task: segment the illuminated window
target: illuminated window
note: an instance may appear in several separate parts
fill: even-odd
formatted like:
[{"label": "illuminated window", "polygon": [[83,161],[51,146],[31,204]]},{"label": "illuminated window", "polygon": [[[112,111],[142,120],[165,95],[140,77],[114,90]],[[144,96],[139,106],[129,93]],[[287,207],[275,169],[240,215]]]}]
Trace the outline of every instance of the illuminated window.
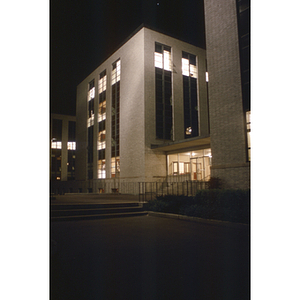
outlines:
[{"label": "illuminated window", "polygon": [[248,161],[251,161],[251,111],[247,111],[246,114],[246,119],[247,133],[247,137],[248,153]]},{"label": "illuminated window", "polygon": [[188,59],[182,58],[182,74],[186,76],[189,76],[189,61]]},{"label": "illuminated window", "polygon": [[105,164],[105,160],[100,160],[102,159],[98,160],[98,179],[102,179],[106,178]]},{"label": "illuminated window", "polygon": [[102,101],[104,102],[99,103],[98,121],[99,122],[100,122],[106,119],[106,100]]},{"label": "illuminated window", "polygon": [[91,113],[91,117],[88,118],[87,123],[88,128],[89,127],[94,125],[94,114],[92,110]]},{"label": "illuminated window", "polygon": [[163,66],[163,62],[162,58],[163,58],[162,54],[160,53],[155,52],[155,67],[161,68],[162,70]]},{"label": "illuminated window", "polygon": [[88,101],[89,101],[94,98],[95,98],[95,87],[93,87],[90,91],[89,89],[88,96]]},{"label": "illuminated window", "polygon": [[98,141],[97,150],[105,149],[106,145],[105,139],[106,131],[107,130],[104,130],[98,133]]},{"label": "illuminated window", "polygon": [[210,73],[206,72],[206,82],[209,82],[209,74]]},{"label": "illuminated window", "polygon": [[112,84],[113,86],[116,82],[120,81],[121,67],[120,60],[119,60],[113,64],[112,77]]},{"label": "illuminated window", "polygon": [[76,150],[76,142],[68,142],[67,145],[67,149],[70,150]]},{"label": "illuminated window", "polygon": [[106,71],[107,70],[103,71],[100,75],[100,78],[98,82],[98,91],[100,95],[103,91],[106,91],[107,80]]},{"label": "illuminated window", "polygon": [[112,76],[111,99],[111,151],[112,165],[114,165],[112,172],[112,177],[115,177],[118,173],[117,169],[117,165],[119,166],[120,144],[120,79],[121,65],[120,60],[118,60],[112,64]]},{"label": "illuminated window", "polygon": [[188,76],[196,78],[198,77],[198,73],[196,65],[196,56],[183,52],[182,63],[182,73],[184,76]]},{"label": "illuminated window", "polygon": [[171,47],[157,43],[155,43],[155,82],[156,104],[156,138],[160,139],[173,140],[173,126],[172,91],[172,83],[171,60]]},{"label": "illuminated window", "polygon": [[88,136],[87,143],[88,164],[88,179],[93,179],[93,173],[94,175],[93,168],[93,158],[94,160],[93,153],[94,143],[93,139],[94,131],[94,109],[95,85],[95,81],[93,78],[93,80],[89,82],[88,89],[88,114],[87,123],[88,131],[87,138]]},{"label": "illuminated window", "polygon": [[154,55],[155,67],[169,71],[171,71],[171,66],[172,68],[171,61],[171,49],[169,46],[165,46],[157,43],[155,45],[155,53]]},{"label": "illuminated window", "polygon": [[54,149],[62,149],[62,142],[60,141],[52,141],[51,144],[51,148]]},{"label": "illuminated window", "polygon": [[112,178],[114,177],[118,177],[120,172],[120,158],[118,157],[112,157],[111,160],[111,174]]},{"label": "illuminated window", "polygon": [[94,80],[93,80],[89,83],[88,98],[88,114],[87,127],[93,126],[94,124],[94,105],[95,91]]}]

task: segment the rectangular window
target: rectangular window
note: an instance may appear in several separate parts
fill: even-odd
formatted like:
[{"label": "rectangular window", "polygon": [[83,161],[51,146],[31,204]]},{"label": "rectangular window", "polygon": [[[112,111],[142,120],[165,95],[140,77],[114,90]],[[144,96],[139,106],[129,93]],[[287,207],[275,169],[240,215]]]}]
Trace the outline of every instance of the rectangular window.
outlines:
[{"label": "rectangular window", "polygon": [[88,98],[88,114],[87,127],[93,126],[94,124],[94,105],[95,91],[94,80],[93,80],[89,83]]},{"label": "rectangular window", "polygon": [[198,74],[196,60],[196,56],[182,51],[182,64],[183,86],[183,91],[184,113],[184,128],[185,138],[189,138],[194,137],[199,135],[198,122],[198,105],[197,84],[197,80]]},{"label": "rectangular window", "polygon": [[100,94],[105,91],[106,91],[107,78],[106,74],[106,70],[104,70],[104,71],[100,73],[98,84],[98,90],[99,94]]},{"label": "rectangular window", "polygon": [[98,159],[98,179],[104,179],[106,178],[105,163],[105,158],[104,160],[100,159],[99,161]]},{"label": "rectangular window", "polygon": [[112,76],[112,84],[113,86],[116,82],[120,81],[121,67],[120,60],[116,61],[113,65]]},{"label": "rectangular window", "polygon": [[104,70],[104,71],[100,73],[99,80],[99,101],[98,118],[98,122],[100,122],[106,119],[106,97],[107,81],[106,70]]},{"label": "rectangular window", "polygon": [[60,180],[61,176],[61,147],[59,148],[51,148],[54,150],[51,150],[51,180],[53,181]]},{"label": "rectangular window", "polygon": [[100,131],[98,134],[98,142],[97,149],[100,150],[104,149],[106,148],[106,144],[105,140],[106,130],[102,130],[104,131]]},{"label": "rectangular window", "polygon": [[76,150],[76,142],[68,142],[67,145],[67,149],[70,150]]},{"label": "rectangular window", "polygon": [[246,114],[246,118],[247,134],[247,140],[248,156],[248,161],[251,161],[251,111],[247,111]]},{"label": "rectangular window", "polygon": [[54,149],[62,149],[62,142],[60,141],[52,141],[51,144],[51,148]]},{"label": "rectangular window", "polygon": [[52,140],[55,140],[53,139],[60,141],[62,140],[62,120],[60,119],[52,119],[52,125],[51,123],[52,129]]},{"label": "rectangular window", "polygon": [[119,177],[120,169],[120,157],[113,157],[111,160],[111,176],[112,178],[117,177]]},{"label": "rectangular window", "polygon": [[106,99],[107,79],[106,70],[105,70],[100,73],[99,78],[98,87],[99,91],[99,95],[98,118],[98,138],[97,142],[98,160],[98,179],[102,179],[106,178],[105,163],[105,159],[106,137]]},{"label": "rectangular window", "polygon": [[112,169],[111,171],[112,177],[116,177],[118,173],[117,171],[117,163],[119,166],[120,146],[120,135],[119,137],[120,129],[120,86],[121,64],[120,59],[113,63],[112,68],[112,91],[111,104],[112,108],[111,115],[111,145]]},{"label": "rectangular window", "polygon": [[93,79],[89,84],[88,97],[88,101],[89,101],[95,98],[95,84]]},{"label": "rectangular window", "polygon": [[88,158],[88,179],[93,179],[93,151],[94,143],[93,139],[94,131],[94,107],[95,87],[95,81],[94,79],[89,83],[88,88],[88,118],[87,122],[88,132],[88,144],[87,148]]},{"label": "rectangular window", "polygon": [[156,43],[155,46],[155,52],[154,57],[155,63],[155,67],[169,71],[171,71],[171,66],[172,68],[171,61],[171,47]]},{"label": "rectangular window", "polygon": [[156,138],[161,139],[172,140],[173,136],[173,120],[172,97],[172,83],[171,60],[171,47],[167,46],[157,43],[155,43],[155,81],[156,103]]},{"label": "rectangular window", "polygon": [[[68,168],[67,179],[70,180],[75,180],[75,156],[73,151],[68,151],[68,160],[67,167],[68,165],[67,170]],[[75,149],[71,149],[74,150],[75,150]],[[74,147],[76,148],[76,146]]]},{"label": "rectangular window", "polygon": [[76,139],[76,122],[74,121],[69,121],[68,124],[68,141],[75,141]]}]

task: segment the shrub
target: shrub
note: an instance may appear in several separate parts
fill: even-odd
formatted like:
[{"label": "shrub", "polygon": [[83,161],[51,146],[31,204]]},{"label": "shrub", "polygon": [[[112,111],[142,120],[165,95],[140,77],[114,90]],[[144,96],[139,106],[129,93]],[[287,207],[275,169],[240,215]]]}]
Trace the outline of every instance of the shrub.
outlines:
[{"label": "shrub", "polygon": [[207,183],[207,188],[210,189],[221,189],[222,185],[222,182],[220,178],[218,177],[210,177],[209,181]]},{"label": "shrub", "polygon": [[154,211],[172,213],[211,219],[244,223],[249,223],[250,192],[250,190],[233,190],[212,189],[208,190],[200,190],[194,197],[166,195],[167,196],[160,196],[153,200],[149,201],[148,205],[148,209]]}]

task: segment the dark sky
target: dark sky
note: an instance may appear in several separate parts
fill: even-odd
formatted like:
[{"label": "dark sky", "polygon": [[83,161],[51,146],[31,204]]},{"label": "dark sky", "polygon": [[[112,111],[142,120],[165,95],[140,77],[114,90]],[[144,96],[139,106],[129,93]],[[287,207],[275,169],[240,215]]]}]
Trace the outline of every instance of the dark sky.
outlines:
[{"label": "dark sky", "polygon": [[72,0],[50,0],[50,112],[72,115],[76,115],[76,86],[116,50],[119,45],[137,28],[143,23],[170,35],[176,37],[200,47],[205,47],[204,34],[203,0],[164,0],[160,1],[146,0],[100,0],[96,1]]}]

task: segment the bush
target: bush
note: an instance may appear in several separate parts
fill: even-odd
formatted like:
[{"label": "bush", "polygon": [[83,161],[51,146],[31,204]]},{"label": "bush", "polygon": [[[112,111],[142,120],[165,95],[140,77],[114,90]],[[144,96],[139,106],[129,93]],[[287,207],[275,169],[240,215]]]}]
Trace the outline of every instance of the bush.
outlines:
[{"label": "bush", "polygon": [[220,178],[218,177],[210,177],[209,181],[207,183],[207,188],[210,189],[221,189],[222,185],[222,182]]},{"label": "bush", "polygon": [[243,223],[249,223],[250,194],[250,190],[233,190],[212,189],[208,190],[200,190],[194,197],[169,195],[165,196],[160,196],[153,200],[149,201],[148,205],[148,209],[154,211],[172,213],[204,218]]},{"label": "bush", "polygon": [[179,214],[181,213],[184,206],[189,205],[190,201],[191,201],[191,197],[183,196],[179,196],[167,195],[165,196],[159,196],[155,199],[148,202],[148,209],[153,211],[164,212],[174,213]]}]

